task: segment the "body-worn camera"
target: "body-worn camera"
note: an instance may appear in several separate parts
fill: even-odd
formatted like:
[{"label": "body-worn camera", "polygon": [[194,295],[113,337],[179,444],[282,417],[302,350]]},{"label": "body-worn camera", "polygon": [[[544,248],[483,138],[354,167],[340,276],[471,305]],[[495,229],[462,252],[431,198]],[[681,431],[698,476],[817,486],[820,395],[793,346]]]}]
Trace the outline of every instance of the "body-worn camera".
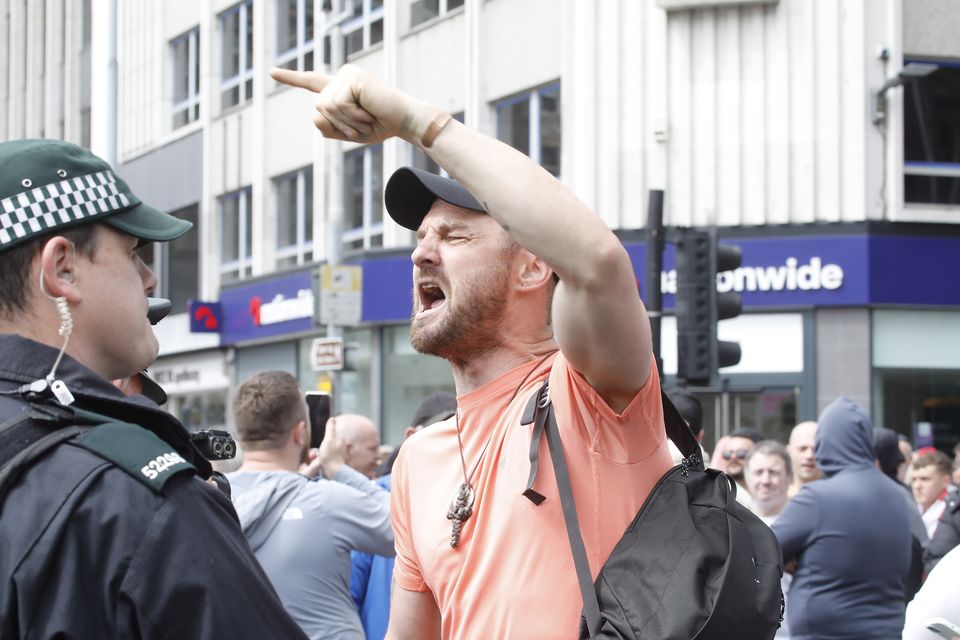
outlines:
[{"label": "body-worn camera", "polygon": [[209,460],[219,460],[232,459],[236,454],[236,445],[234,440],[227,431],[209,429],[196,432],[191,434],[191,439],[193,443],[203,456]]}]

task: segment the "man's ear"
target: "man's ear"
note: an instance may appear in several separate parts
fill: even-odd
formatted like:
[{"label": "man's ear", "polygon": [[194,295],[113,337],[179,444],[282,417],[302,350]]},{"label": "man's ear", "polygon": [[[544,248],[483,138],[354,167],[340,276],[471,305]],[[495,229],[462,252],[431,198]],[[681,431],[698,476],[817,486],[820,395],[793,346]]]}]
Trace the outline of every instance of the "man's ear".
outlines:
[{"label": "man's ear", "polygon": [[531,290],[543,287],[549,283],[552,277],[554,272],[544,261],[528,251],[523,250],[520,268],[519,287],[524,290]]},{"label": "man's ear", "polygon": [[53,298],[64,297],[71,303],[78,303],[82,297],[75,281],[78,264],[78,254],[72,242],[62,236],[55,236],[46,242],[41,251],[39,281],[40,291]]},{"label": "man's ear", "polygon": [[299,447],[305,442],[305,438],[309,438],[309,430],[305,428],[307,423],[305,420],[299,420],[293,429],[291,435],[295,444]]}]

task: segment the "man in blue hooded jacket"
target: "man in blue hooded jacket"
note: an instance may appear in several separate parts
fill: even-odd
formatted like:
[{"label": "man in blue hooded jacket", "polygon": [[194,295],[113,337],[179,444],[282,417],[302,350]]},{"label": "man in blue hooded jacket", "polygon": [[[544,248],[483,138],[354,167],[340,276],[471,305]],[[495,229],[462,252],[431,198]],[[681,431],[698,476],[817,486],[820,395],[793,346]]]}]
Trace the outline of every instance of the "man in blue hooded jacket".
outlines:
[{"label": "man in blue hooded jacket", "polygon": [[797,560],[797,566],[787,602],[793,640],[899,640],[903,626],[905,607],[904,583],[910,567],[911,535],[908,507],[899,488],[876,467],[871,422],[859,404],[841,396],[829,405],[819,417],[814,456],[826,479],[805,485],[788,504],[772,527],[782,546],[785,564]]}]

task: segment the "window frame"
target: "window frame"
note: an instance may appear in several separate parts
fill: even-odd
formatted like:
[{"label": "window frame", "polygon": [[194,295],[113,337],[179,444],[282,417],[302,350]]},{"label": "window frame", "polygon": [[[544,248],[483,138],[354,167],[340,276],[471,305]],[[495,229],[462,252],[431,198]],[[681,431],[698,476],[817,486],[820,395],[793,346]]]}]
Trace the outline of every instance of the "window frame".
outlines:
[{"label": "window frame", "polygon": [[[199,65],[200,27],[197,25],[169,42],[172,61],[171,65],[173,73],[171,77],[172,85],[171,129],[176,130],[199,120],[201,99]],[[187,97],[176,103],[177,70],[176,46],[185,39],[187,40]],[[186,111],[187,117],[185,122],[179,125],[175,124],[177,115]],[[196,116],[192,115],[196,107]]]},{"label": "window frame", "polygon": [[414,6],[425,0],[411,0],[408,4],[409,16],[409,27],[411,30],[416,29],[423,25],[435,20],[442,18],[456,11],[464,9],[465,0],[459,0],[460,4],[454,7],[449,7],[450,0],[437,0],[438,6],[438,11],[436,15],[417,22],[414,21]]},{"label": "window frame", "polygon": [[[295,258],[295,265],[302,265],[313,260],[313,197],[312,190],[309,198],[307,192],[307,184],[308,176],[312,178],[313,165],[308,166],[277,176],[272,180],[275,194],[277,235],[277,245],[275,249],[275,258],[277,263],[284,259]],[[280,187],[281,182],[294,180],[294,207],[293,214],[296,219],[296,238],[294,244],[279,246],[280,230],[285,221],[282,204]],[[309,220],[307,216],[309,210]]]},{"label": "window frame", "polygon": [[[224,193],[217,197],[218,218],[219,226],[219,260],[218,271],[222,284],[225,275],[236,274],[236,278],[229,281],[243,281],[252,274],[252,242],[250,225],[252,227],[252,186],[247,186],[236,190]],[[237,234],[238,238],[237,259],[225,262],[223,258],[223,251],[225,243],[224,232],[224,206],[227,200],[238,199],[237,216]],[[248,244],[251,245],[249,255],[246,251]]]},{"label": "window frame", "polygon": [[[308,71],[314,70],[306,68],[306,55],[314,55],[316,39],[316,33],[314,28],[312,38],[307,41],[307,19],[306,10],[308,3],[312,4],[314,0],[297,0],[296,12],[297,16],[296,31],[296,45],[286,50],[280,52],[280,15],[281,1],[277,5],[277,21],[275,34],[277,45],[277,51],[275,63],[277,67]],[[296,67],[287,67],[286,65],[296,59]]]},{"label": "window frame", "polygon": [[[542,154],[543,146],[541,122],[542,118],[541,100],[545,94],[556,94],[558,102],[562,97],[561,81],[555,81],[529,90],[492,103],[494,111],[494,134],[497,139],[508,144],[511,144],[500,137],[501,119],[503,110],[528,101],[528,155],[533,161],[542,166]],[[556,177],[562,179],[562,164],[558,156],[558,171]],[[561,111],[561,132],[562,130],[562,109]],[[562,151],[562,136],[560,142]]]},{"label": "window frame", "polygon": [[[253,11],[253,0],[244,0],[222,12],[218,16],[220,39],[220,100],[221,112],[244,104],[252,98],[252,85],[249,96],[246,89],[247,82],[252,82],[254,75],[252,60],[253,54],[251,42],[250,52],[247,50],[248,32],[248,13]],[[237,38],[238,48],[238,73],[232,76],[225,78],[226,58],[224,50],[225,22],[233,13],[239,13]],[[236,103],[225,105],[224,94],[236,87],[238,91],[238,99]],[[250,67],[246,68],[249,61]]]},{"label": "window frame", "polygon": [[[378,8],[372,8],[373,0],[362,0],[362,12],[343,22],[341,26],[341,37],[343,41],[343,49],[345,60],[352,56],[361,54],[375,45],[382,43],[383,37],[375,43],[371,42],[371,25],[375,22],[385,20],[384,2],[381,0]],[[350,52],[347,45],[347,38],[358,30],[362,31],[362,45],[360,49]]]},{"label": "window frame", "polygon": [[[360,147],[343,152],[345,167],[351,157],[363,153],[362,208],[362,226],[342,229],[341,242],[347,251],[367,250],[383,246],[383,189],[384,185],[383,176],[383,143]],[[374,151],[380,149],[380,194],[373,194]],[[349,218],[352,211],[349,206],[351,194],[350,185],[346,185],[347,171],[344,172],[343,208],[345,221]],[[381,218],[379,222],[373,222],[373,211],[375,201],[380,203],[381,209]],[[348,245],[358,241],[362,241],[362,247],[352,247]],[[379,237],[379,244],[373,243]]]},{"label": "window frame", "polygon": [[[904,148],[903,153],[903,197],[905,206],[912,207],[943,208],[956,208],[959,203],[940,200],[936,201],[907,199],[909,190],[907,182],[910,176],[918,176],[924,178],[945,178],[955,180],[960,180],[960,162],[953,162],[918,160],[907,160],[907,138],[908,128],[906,119],[908,115],[907,99],[906,92],[913,90],[910,83],[904,84],[903,123]],[[903,61],[904,67],[909,63],[931,63],[943,68],[947,68],[955,70],[960,69],[960,59],[932,59],[919,56],[905,56]],[[958,185],[954,183],[953,188],[955,191]],[[923,81],[923,79],[917,79],[913,82]]]}]

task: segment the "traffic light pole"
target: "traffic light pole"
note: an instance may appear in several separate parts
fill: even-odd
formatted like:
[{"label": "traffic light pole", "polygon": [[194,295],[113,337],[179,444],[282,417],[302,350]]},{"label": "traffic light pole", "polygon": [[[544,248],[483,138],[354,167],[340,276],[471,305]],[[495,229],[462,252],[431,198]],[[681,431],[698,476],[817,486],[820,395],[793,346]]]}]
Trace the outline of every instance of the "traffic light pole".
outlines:
[{"label": "traffic light pole", "polygon": [[662,291],[660,282],[663,262],[664,237],[663,216],[663,190],[651,190],[649,194],[646,233],[646,280],[644,288],[644,301],[651,326],[652,346],[658,372],[661,380],[663,379],[663,366],[661,352]]}]

